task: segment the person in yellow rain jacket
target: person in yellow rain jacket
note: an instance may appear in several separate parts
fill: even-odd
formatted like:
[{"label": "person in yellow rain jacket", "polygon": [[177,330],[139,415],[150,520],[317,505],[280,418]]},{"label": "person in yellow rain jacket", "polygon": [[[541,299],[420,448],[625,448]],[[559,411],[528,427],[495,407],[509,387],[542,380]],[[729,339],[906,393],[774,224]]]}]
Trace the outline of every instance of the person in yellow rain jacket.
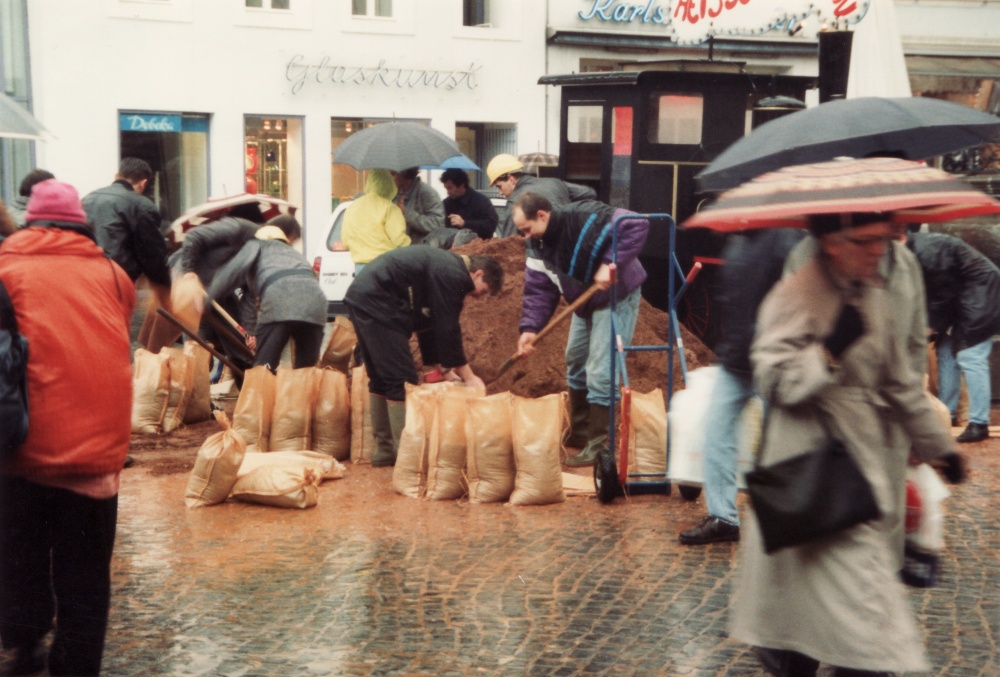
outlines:
[{"label": "person in yellow rain jacket", "polygon": [[342,231],[342,240],[350,252],[353,261],[359,269],[382,253],[411,244],[411,239],[406,234],[406,223],[402,211],[393,202],[397,189],[391,173],[384,169],[375,169],[368,172],[364,195],[356,200],[346,209]]}]

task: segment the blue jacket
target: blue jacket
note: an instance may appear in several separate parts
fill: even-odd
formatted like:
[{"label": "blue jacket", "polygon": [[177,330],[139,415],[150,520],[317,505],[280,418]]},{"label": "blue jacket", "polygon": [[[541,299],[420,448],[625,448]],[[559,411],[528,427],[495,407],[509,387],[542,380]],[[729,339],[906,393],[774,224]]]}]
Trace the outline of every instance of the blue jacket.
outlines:
[{"label": "blue jacket", "polygon": [[[522,315],[519,327],[520,332],[538,332],[545,326],[555,311],[561,296],[571,303],[590,286],[594,275],[601,264],[612,262],[612,224],[614,220],[635,213],[622,209],[615,209],[597,201],[590,200],[554,207],[542,240],[528,239]],[[638,259],[649,231],[649,221],[643,218],[627,218],[618,222],[616,295],[620,298],[640,287],[646,277],[646,272]],[[598,293],[575,314],[585,317],[610,303],[609,290]]]}]

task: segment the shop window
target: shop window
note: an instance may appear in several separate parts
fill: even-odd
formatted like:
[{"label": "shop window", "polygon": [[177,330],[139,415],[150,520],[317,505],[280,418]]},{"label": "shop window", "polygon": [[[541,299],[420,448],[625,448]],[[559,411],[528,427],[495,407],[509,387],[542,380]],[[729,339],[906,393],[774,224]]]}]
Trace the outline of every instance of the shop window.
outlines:
[{"label": "shop window", "polygon": [[291,0],[245,0],[245,6],[248,8],[252,8],[278,10],[290,10]]},{"label": "shop window", "polygon": [[207,200],[208,178],[208,116],[182,113],[153,113],[123,112],[119,114],[120,142],[120,157],[138,157],[149,163],[154,172],[154,178],[147,190],[147,196],[153,199],[165,220],[171,221],[189,208]]},{"label": "shop window", "polygon": [[392,8],[392,0],[352,0],[352,15],[358,17],[377,18],[389,18],[393,16]]},{"label": "shop window", "polygon": [[463,0],[463,25],[476,27],[479,26],[488,26],[490,23],[489,0]]},{"label": "shop window", "polygon": [[303,172],[302,119],[259,116],[245,116],[245,192],[264,194],[287,201],[296,206],[303,205]]},{"label": "shop window", "polygon": [[650,109],[647,141],[654,144],[697,145],[702,142],[702,129],[704,110],[704,101],[701,95],[666,93],[654,93],[649,100]]}]

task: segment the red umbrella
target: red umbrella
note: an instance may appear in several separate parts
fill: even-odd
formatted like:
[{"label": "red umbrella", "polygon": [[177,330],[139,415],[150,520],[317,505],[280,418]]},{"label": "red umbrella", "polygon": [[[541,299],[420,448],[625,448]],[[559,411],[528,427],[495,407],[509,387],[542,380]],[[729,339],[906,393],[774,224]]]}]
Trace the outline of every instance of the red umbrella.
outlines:
[{"label": "red umbrella", "polygon": [[262,194],[243,193],[219,198],[211,198],[207,201],[188,210],[172,222],[170,229],[174,234],[174,242],[181,242],[188,230],[204,223],[221,218],[226,215],[235,207],[240,205],[257,203],[265,221],[281,214],[295,215],[297,207],[283,200]]},{"label": "red umbrella", "polygon": [[891,158],[876,158],[862,159],[844,158],[826,162],[792,166],[762,175],[720,195],[716,201],[683,223],[686,228],[703,227],[724,232],[761,228],[788,227],[807,227],[809,215],[844,213],[885,213],[887,222],[939,222],[983,214],[1000,213],[1000,202],[955,177],[921,163]]}]

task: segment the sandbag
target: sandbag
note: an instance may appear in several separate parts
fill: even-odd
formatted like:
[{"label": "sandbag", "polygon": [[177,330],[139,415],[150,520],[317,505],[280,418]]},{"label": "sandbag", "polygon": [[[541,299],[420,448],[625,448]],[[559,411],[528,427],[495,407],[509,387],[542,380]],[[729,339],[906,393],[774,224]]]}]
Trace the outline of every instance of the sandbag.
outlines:
[{"label": "sandbag", "polygon": [[351,370],[351,452],[350,456],[353,463],[369,463],[376,447],[372,431],[369,407],[368,375],[363,366],[358,366]]},{"label": "sandbag", "polygon": [[280,366],[277,371],[275,400],[272,415],[268,451],[298,451],[310,449],[311,427],[321,375],[319,370],[314,367],[295,369]]},{"label": "sandbag", "polygon": [[429,446],[426,492],[426,498],[433,500],[445,500],[462,498],[466,493],[465,469],[467,452],[466,435],[466,401],[472,398],[480,398],[485,396],[485,387],[472,388],[463,386],[458,386],[440,391],[436,399],[437,413],[437,428],[436,443]]},{"label": "sandbag", "polygon": [[406,383],[405,421],[393,470],[392,482],[393,490],[402,495],[419,499],[424,493],[427,477],[427,454],[431,441],[431,435],[436,433],[434,426],[434,419],[436,412],[436,389]]},{"label": "sandbag", "polygon": [[925,390],[925,394],[930,402],[933,409],[939,417],[945,430],[950,433],[951,427],[952,427],[951,422],[952,417],[947,405],[931,393]]},{"label": "sandbag", "polygon": [[663,389],[658,388],[648,393],[632,392],[630,409],[628,474],[665,474],[666,463],[667,419]]},{"label": "sandbag", "polygon": [[235,482],[232,488],[231,497],[240,501],[286,508],[294,508],[303,509],[313,507],[318,504],[318,487],[321,480],[320,473],[313,468],[297,464],[267,464],[257,468]]},{"label": "sandbag", "polygon": [[193,275],[183,275],[172,282],[170,290],[170,300],[171,312],[182,324],[193,330],[198,330],[202,317],[196,306],[200,303],[204,308],[205,298],[205,290],[199,279]]},{"label": "sandbag", "polygon": [[512,441],[516,468],[515,487],[510,499],[511,505],[540,505],[566,501],[563,489],[561,464],[563,432],[568,425],[566,403],[567,394],[563,392],[534,399],[514,396],[512,407]]},{"label": "sandbag", "polygon": [[274,451],[266,453],[254,453],[245,455],[237,473],[237,481],[259,467],[279,465],[290,467],[300,467],[312,468],[319,475],[321,480],[329,480],[342,478],[346,473],[346,467],[335,459],[326,454],[314,451]]},{"label": "sandbag", "polygon": [[235,406],[233,418],[233,427],[246,441],[248,453],[268,451],[272,413],[274,408],[276,389],[276,376],[265,366],[258,366],[250,369],[245,372],[243,385]]},{"label": "sandbag", "polygon": [[350,398],[347,377],[344,373],[330,368],[325,368],[320,371],[319,383],[311,428],[312,439],[311,450],[329,455],[338,460],[346,460],[350,457],[351,445],[351,421]]},{"label": "sandbag", "polygon": [[163,420],[169,402],[171,391],[169,355],[164,353],[154,354],[144,349],[136,349],[133,361],[133,397],[131,419],[131,428],[133,433],[154,434],[160,433]]},{"label": "sandbag", "polygon": [[352,324],[349,319],[343,316],[337,316],[335,320],[325,349],[321,357],[319,366],[332,368],[348,375],[351,358],[357,341],[356,333]]},{"label": "sandbag", "polygon": [[185,502],[188,508],[211,505],[225,501],[237,480],[237,474],[245,456],[246,444],[241,436],[231,427],[228,417],[221,411],[217,411],[213,414],[223,430],[208,437],[199,450],[186,487]]},{"label": "sandbag", "polygon": [[139,344],[155,355],[164,347],[172,345],[181,337],[183,331],[156,311],[161,306],[160,298],[168,296],[156,285],[151,285],[153,292],[149,296],[142,325],[137,336]]},{"label": "sandbag", "polygon": [[709,366],[688,371],[685,389],[673,393],[668,416],[670,432],[669,478],[673,481],[680,484],[700,485],[703,481],[703,450],[705,438],[705,428],[708,409],[721,366]]},{"label": "sandbag", "polygon": [[515,471],[511,422],[511,393],[503,392],[485,397],[467,399],[466,423],[468,490],[470,503],[479,503],[507,501],[514,489]]},{"label": "sandbag", "polygon": [[194,367],[192,359],[182,349],[166,347],[161,350],[161,354],[165,353],[168,357],[170,380],[170,392],[161,427],[162,433],[168,433],[178,428],[183,424],[186,411],[193,389],[193,375]]},{"label": "sandbag", "polygon": [[183,349],[184,354],[188,356],[191,364],[192,380],[192,391],[185,412],[183,422],[187,424],[203,422],[212,418],[210,383],[211,360],[212,356],[207,350],[194,341],[185,341]]}]

